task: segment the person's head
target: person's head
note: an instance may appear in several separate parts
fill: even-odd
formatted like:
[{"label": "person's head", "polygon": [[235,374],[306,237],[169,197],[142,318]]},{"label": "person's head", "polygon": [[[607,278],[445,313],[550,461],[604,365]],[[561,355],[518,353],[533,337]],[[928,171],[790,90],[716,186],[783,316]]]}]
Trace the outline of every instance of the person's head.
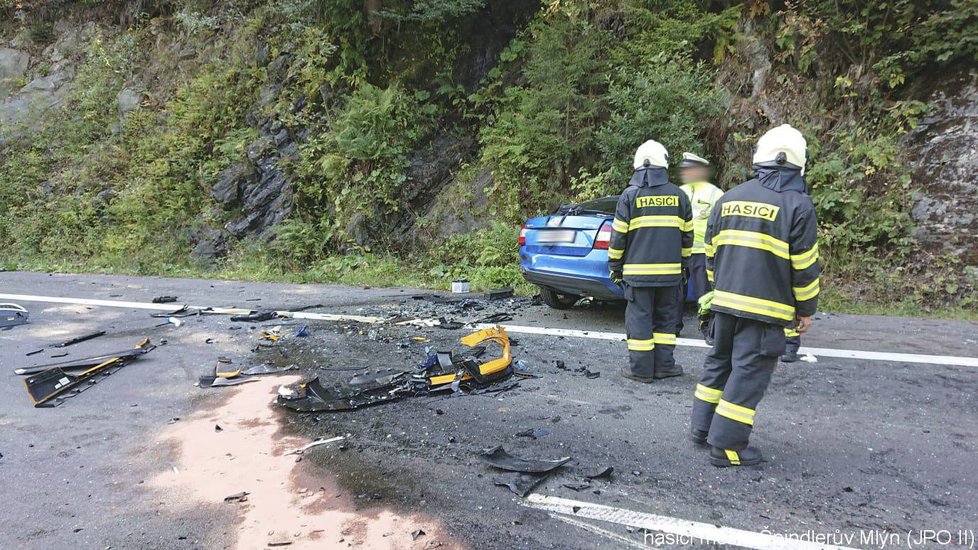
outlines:
[{"label": "person's head", "polygon": [[679,171],[680,177],[683,183],[692,183],[704,181],[709,181],[711,175],[711,167],[709,161],[690,152],[684,152],[682,160],[679,165]]},{"label": "person's head", "polygon": [[768,167],[782,167],[800,169],[802,176],[805,172],[807,143],[803,135],[798,130],[787,124],[783,124],[766,132],[758,141],[757,148],[753,157],[753,164]]},{"label": "person's head", "polygon": [[648,140],[639,147],[636,151],[633,164],[633,168],[636,170],[649,167],[668,168],[668,153],[663,145],[656,141],[652,140]]}]

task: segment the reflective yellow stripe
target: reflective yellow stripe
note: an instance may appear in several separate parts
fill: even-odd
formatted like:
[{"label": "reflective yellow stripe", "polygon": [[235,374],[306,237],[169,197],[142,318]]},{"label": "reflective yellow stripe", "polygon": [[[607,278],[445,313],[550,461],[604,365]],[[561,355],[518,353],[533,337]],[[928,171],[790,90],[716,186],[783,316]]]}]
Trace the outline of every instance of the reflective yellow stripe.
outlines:
[{"label": "reflective yellow stripe", "polygon": [[677,338],[675,334],[667,333],[653,333],[653,340],[655,344],[668,345],[675,346],[677,342]]},{"label": "reflective yellow stripe", "polygon": [[692,220],[688,221],[684,221],[681,227],[682,231],[686,232],[690,232],[694,230],[694,224]]},{"label": "reflective yellow stripe", "polygon": [[804,287],[793,287],[793,292],[794,296],[797,301],[806,301],[815,298],[820,292],[820,279],[815,279],[812,283]]},{"label": "reflective yellow stripe", "polygon": [[642,216],[632,219],[628,225],[628,230],[634,230],[639,228],[658,227],[673,227],[682,229],[684,225],[683,220],[677,216],[657,215]]},{"label": "reflective yellow stripe", "polygon": [[715,253],[715,248],[713,244],[709,243],[704,243],[704,250],[707,257],[714,257]]},{"label": "reflective yellow stripe", "polygon": [[706,274],[708,281],[708,282],[713,283],[714,281],[714,274],[713,270],[706,269]]},{"label": "reflective yellow stripe", "polygon": [[650,351],[654,350],[654,340],[652,339],[643,340],[633,339],[626,339],[628,350],[633,351]]},{"label": "reflective yellow stripe", "polygon": [[714,296],[713,305],[724,307],[790,321],[794,319],[794,315],[795,311],[793,306],[771,301],[728,292],[724,291],[716,290]]},{"label": "reflective yellow stripe", "polygon": [[700,254],[704,254],[706,249],[705,244],[701,241],[694,241],[692,249],[693,253]]},{"label": "reflective yellow stripe", "polygon": [[708,403],[716,404],[721,400],[722,390],[720,390],[708,387],[698,383],[695,390],[694,397]]},{"label": "reflective yellow stripe", "polygon": [[629,224],[619,219],[615,218],[612,224],[612,229],[617,232],[622,233],[627,233],[629,228]]},{"label": "reflective yellow stripe", "polygon": [[766,251],[784,259],[789,259],[789,247],[788,243],[763,233],[750,231],[736,230],[724,230],[713,237],[712,242],[713,246],[717,248],[723,246],[728,245],[748,247]]},{"label": "reflective yellow stripe", "polygon": [[624,264],[623,271],[623,275],[677,275],[681,273],[681,264],[676,263],[674,264]]},{"label": "reflective yellow stripe", "polygon": [[693,251],[693,248],[689,247],[691,248],[682,248],[681,250],[681,254],[683,258],[686,258],[691,256]]},{"label": "reflective yellow stripe", "polygon": [[754,421],[755,411],[751,409],[720,399],[716,409],[717,414],[738,422],[749,425],[753,425]]},{"label": "reflective yellow stripe", "polygon": [[786,337],[791,338],[800,336],[800,333],[790,328],[784,328],[784,333]]},{"label": "reflective yellow stripe", "polygon": [[792,267],[797,270],[804,270],[816,262],[819,259],[817,242],[812,248],[807,251],[800,254],[792,254],[790,257],[792,263]]},{"label": "reflective yellow stripe", "polygon": [[725,453],[728,460],[732,465],[740,465],[741,463],[739,458],[739,454],[735,451],[731,450],[725,450]]},{"label": "reflective yellow stripe", "polygon": [[621,259],[623,255],[624,251],[623,249],[619,249],[609,248],[608,251],[609,259],[614,260]]}]

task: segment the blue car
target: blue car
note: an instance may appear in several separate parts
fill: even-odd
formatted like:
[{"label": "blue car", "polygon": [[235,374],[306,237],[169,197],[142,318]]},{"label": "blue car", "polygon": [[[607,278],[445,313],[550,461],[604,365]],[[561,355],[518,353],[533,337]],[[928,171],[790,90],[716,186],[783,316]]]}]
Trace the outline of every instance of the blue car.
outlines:
[{"label": "blue car", "polygon": [[541,298],[548,306],[558,309],[568,309],[584,296],[601,301],[616,301],[624,299],[621,287],[611,281],[607,263],[612,227],[618,196],[607,196],[578,204],[563,205],[550,215],[531,218],[523,225],[519,238],[520,270],[527,281],[540,287]]}]

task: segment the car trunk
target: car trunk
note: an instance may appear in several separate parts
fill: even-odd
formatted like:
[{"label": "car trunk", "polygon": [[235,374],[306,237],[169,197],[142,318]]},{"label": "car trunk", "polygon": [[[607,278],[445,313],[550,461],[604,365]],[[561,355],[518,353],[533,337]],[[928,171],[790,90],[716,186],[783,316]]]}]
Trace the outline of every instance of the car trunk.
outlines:
[{"label": "car trunk", "polygon": [[529,219],[526,225],[526,252],[535,253],[569,256],[586,256],[593,249],[600,227],[613,216],[617,197],[610,197],[575,205],[562,206],[555,214]]}]

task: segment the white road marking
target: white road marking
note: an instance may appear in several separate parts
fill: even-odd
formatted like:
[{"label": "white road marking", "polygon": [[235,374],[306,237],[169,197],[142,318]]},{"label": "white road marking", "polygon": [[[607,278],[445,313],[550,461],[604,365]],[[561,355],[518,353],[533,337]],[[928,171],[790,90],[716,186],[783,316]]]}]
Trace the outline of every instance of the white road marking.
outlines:
[{"label": "white road marking", "polygon": [[[801,354],[809,353],[822,357],[829,357],[875,361],[971,367],[978,367],[978,358],[972,357],[916,354],[805,347],[800,350]],[[34,302],[81,305],[97,307],[109,307],[158,311],[174,311],[182,306],[174,304],[158,304],[126,301],[11,294],[0,294],[0,300],[8,300],[16,302]],[[615,341],[624,341],[626,335],[621,333],[502,324],[509,333],[557,336]],[[283,311],[275,312],[282,317],[300,319],[329,321],[375,323],[383,322],[386,318],[373,316]],[[251,309],[235,308],[213,308],[205,306],[188,305],[188,308],[212,314],[234,315],[250,313]],[[678,338],[677,345],[687,347],[710,348],[704,341],[696,339]],[[475,328],[480,329],[495,326],[488,324],[477,324]]]},{"label": "white road marking", "polygon": [[[818,357],[829,357],[875,361],[973,367],[978,367],[978,358],[972,357],[896,353],[808,347],[804,347],[800,349],[801,354],[811,353]],[[625,334],[619,333],[578,330],[502,324],[508,333],[546,335],[619,341],[625,341]],[[684,338],[677,338],[677,346],[705,348],[710,348],[704,341],[700,340]],[[478,329],[493,325],[478,325]]]},{"label": "white road marking", "polygon": [[[19,302],[34,302],[81,305],[97,307],[108,307],[162,311],[175,311],[183,306],[175,303],[167,304],[155,304],[151,303],[78,298],[41,296],[12,294],[0,294],[0,299],[7,299]],[[277,311],[278,316],[297,319],[333,321],[345,321],[371,323],[381,322],[385,318],[368,316],[282,311]],[[187,305],[189,309],[199,310],[204,313],[227,315],[241,315],[251,313],[252,309],[236,308],[222,308],[203,306]]]},{"label": "white road marking", "polygon": [[558,520],[580,528],[598,535],[608,538],[617,542],[633,548],[647,549],[656,547],[652,545],[645,545],[635,540],[611,531],[599,527],[589,523],[581,521],[559,514],[551,514],[551,517]]},{"label": "white road marking", "polygon": [[682,538],[692,544],[710,542],[760,550],[852,550],[851,548],[813,542],[795,537],[790,538],[771,534],[743,530],[618,508],[581,501],[549,496],[533,493],[520,503],[525,506],[578,518],[590,519],[634,527],[654,532],[663,533]]}]

